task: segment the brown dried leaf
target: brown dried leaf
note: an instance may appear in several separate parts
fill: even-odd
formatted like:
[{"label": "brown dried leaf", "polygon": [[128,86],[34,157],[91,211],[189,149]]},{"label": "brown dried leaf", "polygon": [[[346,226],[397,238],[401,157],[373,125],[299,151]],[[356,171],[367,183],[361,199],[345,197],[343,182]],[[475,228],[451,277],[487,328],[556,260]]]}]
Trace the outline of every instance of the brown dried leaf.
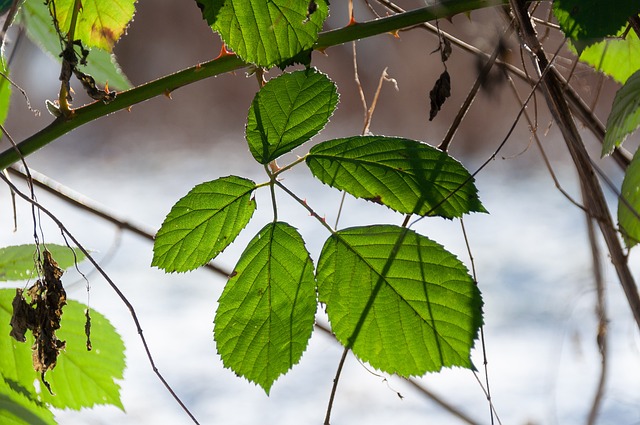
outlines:
[{"label": "brown dried leaf", "polygon": [[434,85],[432,89],[429,94],[431,106],[430,113],[429,121],[432,121],[440,110],[442,106],[446,100],[451,94],[451,86],[449,73],[445,70],[440,76]]},{"label": "brown dried leaf", "polygon": [[[13,312],[10,324],[12,328],[10,335],[20,342],[26,342],[26,331],[31,330],[35,341],[32,348],[33,365],[35,370],[41,373],[41,380],[48,390],[53,394],[50,386],[45,377],[45,373],[56,366],[58,356],[65,347],[65,342],[58,339],[55,333],[59,329],[64,305],[66,305],[66,293],[60,279],[63,273],[49,251],[44,250],[41,268],[43,278],[38,280],[26,291],[31,299],[30,304],[25,300],[22,289],[16,289],[16,295],[12,302]],[[87,313],[87,326],[90,326],[90,320]]]},{"label": "brown dried leaf", "polygon": [[28,329],[32,329],[34,325],[33,311],[27,303],[23,296],[23,290],[19,288],[16,288],[16,294],[12,302],[13,312],[10,322],[11,329],[10,336],[20,342],[25,342],[26,338],[25,334]]},{"label": "brown dried leaf", "polygon": [[446,62],[449,58],[452,52],[452,47],[450,42],[448,38],[442,37],[442,41],[440,49],[442,63]]}]

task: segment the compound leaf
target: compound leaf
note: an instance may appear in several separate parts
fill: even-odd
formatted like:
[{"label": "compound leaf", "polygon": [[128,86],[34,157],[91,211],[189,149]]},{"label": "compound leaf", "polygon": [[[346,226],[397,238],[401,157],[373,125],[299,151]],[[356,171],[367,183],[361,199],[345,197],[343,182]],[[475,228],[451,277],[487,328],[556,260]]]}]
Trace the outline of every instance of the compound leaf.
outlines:
[{"label": "compound leaf", "polygon": [[25,343],[18,342],[9,336],[12,311],[12,301],[16,291],[3,288],[0,292],[0,350],[3,354],[0,358],[0,375],[7,381],[11,381],[33,401],[40,400],[54,407],[77,409],[103,404],[112,404],[122,409],[119,392],[120,388],[116,381],[122,379],[125,365],[124,344],[115,329],[104,316],[94,310],[91,311],[91,339],[93,350],[87,352],[85,329],[85,311],[88,306],[68,299],[62,315],[61,327],[57,332],[57,336],[66,343],[66,348],[58,358],[55,368],[47,372],[46,378],[55,394],[53,397],[41,384],[38,392],[33,383],[41,378],[33,369],[31,348],[33,344],[33,336],[29,332]]},{"label": "compound leaf", "polygon": [[246,132],[246,137],[252,154],[259,163],[266,164],[307,141],[324,127],[333,113],[338,102],[338,96],[335,84],[325,75],[312,68],[282,75],[269,81],[256,95],[249,110]]},{"label": "compound leaf", "polygon": [[228,246],[248,223],[256,208],[255,200],[250,197],[256,186],[251,180],[235,176],[229,176],[203,183],[196,186],[173,206],[156,235],[152,265],[163,269],[168,272],[183,272],[192,270],[205,264],[214,258]]},{"label": "compound leaf", "polygon": [[328,14],[328,0],[314,0],[315,10],[310,10],[310,1],[272,0],[197,0],[204,17],[212,28],[219,33],[226,45],[247,62],[268,68],[292,58],[301,52],[310,49],[318,38],[318,34]]},{"label": "compound leaf", "polygon": [[215,320],[214,336],[218,351],[225,365],[236,373],[259,385],[268,393],[275,380],[297,363],[305,350],[313,329],[316,306],[315,282],[312,262],[301,237],[295,229],[286,223],[277,222],[266,225],[249,244],[241,256],[220,298]]},{"label": "compound leaf", "polygon": [[[85,47],[96,47],[111,52],[115,44],[125,32],[135,12],[135,0],[82,0],[74,34],[74,40],[81,40]],[[56,0],[54,13],[61,31],[65,34],[69,32],[75,0]]]},{"label": "compound leaf", "polygon": [[553,4],[553,12],[562,30],[572,41],[579,53],[587,46],[601,40],[605,37],[615,35],[621,27],[625,25],[629,17],[637,14],[640,10],[637,0],[555,0]]},{"label": "compound leaf", "polygon": [[423,215],[436,215],[448,218],[459,217],[468,212],[485,212],[484,208],[477,197],[477,190],[470,174],[461,164],[446,153],[420,142],[408,139],[379,136],[355,136],[321,143],[313,147],[307,157],[306,162],[315,177],[331,186],[347,192],[358,198],[362,198],[385,205],[399,212]]},{"label": "compound leaf", "polygon": [[616,147],[621,145],[628,135],[635,131],[640,125],[640,71],[638,71],[628,79],[624,86],[619,89],[615,96],[611,111],[607,121],[605,137],[603,145],[602,156],[610,155]]},{"label": "compound leaf", "polygon": [[[42,0],[26,0],[21,9],[18,18],[26,27],[28,37],[38,45],[53,58],[59,62],[61,61],[60,53],[61,49],[60,43],[47,7]],[[113,54],[97,48],[90,50],[86,66],[78,65],[84,73],[91,75],[98,83],[103,85],[108,82],[110,87],[125,90],[131,88],[131,83],[122,72]]]},{"label": "compound leaf", "polygon": [[453,366],[471,368],[470,352],[482,321],[482,302],[480,294],[465,266],[452,254],[435,242],[408,229],[389,225],[378,225],[345,229],[329,237],[324,246],[318,263],[317,274],[319,301],[326,304],[326,308],[333,331],[340,342],[351,349],[358,357],[385,372],[403,376],[420,375]]},{"label": "compound leaf", "polygon": [[[26,280],[35,277],[37,274],[34,264],[36,251],[36,245],[26,245],[12,246],[0,248],[0,281],[5,281]],[[61,269],[67,269],[84,260],[86,256],[78,249],[73,249],[62,245],[48,244],[42,248],[46,248],[52,255]]]},{"label": "compound leaf", "polygon": [[618,221],[622,235],[628,248],[635,246],[640,242],[640,149],[638,149],[626,171],[621,190],[621,198],[618,203]]}]

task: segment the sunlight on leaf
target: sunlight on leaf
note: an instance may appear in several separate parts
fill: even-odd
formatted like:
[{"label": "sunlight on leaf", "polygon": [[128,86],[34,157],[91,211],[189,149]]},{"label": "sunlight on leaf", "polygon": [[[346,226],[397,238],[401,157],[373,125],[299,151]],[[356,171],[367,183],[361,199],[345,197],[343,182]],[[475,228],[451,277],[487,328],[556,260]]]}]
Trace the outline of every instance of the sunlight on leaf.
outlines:
[{"label": "sunlight on leaf", "polygon": [[355,355],[382,371],[403,376],[420,375],[453,366],[471,368],[470,352],[482,321],[482,302],[480,293],[464,265],[452,254],[435,242],[408,229],[389,225],[377,225],[342,230],[331,236],[324,245],[317,267],[319,301],[325,304],[333,332],[342,344],[352,349]]},{"label": "sunlight on leaf", "polygon": [[307,345],[313,329],[316,307],[315,283],[313,265],[302,239],[296,229],[285,223],[278,222],[266,225],[249,244],[241,256],[220,298],[215,320],[214,336],[218,351],[225,365],[236,373],[261,386],[268,394],[275,380],[299,361]]},{"label": "sunlight on leaf", "polygon": [[85,314],[86,305],[70,300],[63,310],[61,326],[57,333],[61,340],[66,340],[66,348],[60,356],[54,369],[47,372],[47,379],[56,396],[51,396],[41,384],[38,392],[33,384],[41,378],[33,369],[31,347],[33,343],[33,337],[29,332],[26,343],[19,343],[9,336],[10,328],[9,324],[12,313],[12,300],[15,294],[14,289],[1,289],[0,294],[0,350],[3,354],[0,358],[0,374],[5,380],[9,380],[20,386],[33,400],[40,399],[54,407],[77,409],[104,404],[114,405],[122,409],[120,398],[120,388],[117,381],[122,379],[125,365],[124,344],[115,329],[106,318],[94,310],[91,311],[91,339],[94,350],[86,351]]},{"label": "sunlight on leaf", "polygon": [[318,144],[311,149],[306,161],[314,176],[326,184],[349,193],[358,198],[362,198],[385,205],[401,213],[412,213],[420,215],[435,215],[447,218],[459,217],[468,212],[486,212],[477,196],[477,190],[469,173],[461,164],[446,153],[423,143],[407,139],[379,136],[356,136],[347,138],[332,140]]},{"label": "sunlight on leaf", "polygon": [[623,87],[619,89],[615,96],[610,114],[607,121],[605,137],[602,150],[602,157],[612,153],[615,147],[621,146],[627,136],[635,131],[640,125],[640,71],[637,71],[634,75],[629,78]]},{"label": "sunlight on leaf", "polygon": [[250,197],[256,186],[253,181],[235,176],[230,176],[197,185],[173,206],[157,234],[154,244],[154,255],[152,264],[168,272],[185,272],[202,266],[214,258],[228,246],[248,223],[256,208],[255,200]]},{"label": "sunlight on leaf", "polygon": [[[36,249],[35,245],[19,245],[0,248],[0,281],[25,280],[32,278],[37,275],[34,264]],[[61,269],[67,269],[84,260],[86,256],[78,249],[72,249],[64,245],[47,244],[46,248],[53,256]]]},{"label": "sunlight on leaf", "polygon": [[0,424],[5,425],[54,425],[57,423],[54,419],[54,414],[36,400],[28,398],[25,394],[21,393],[19,388],[15,386],[15,382],[11,381],[7,382],[0,375]]},{"label": "sunlight on leaf", "polygon": [[580,56],[580,60],[589,64],[595,69],[604,73],[610,76],[623,85],[630,76],[640,69],[640,40],[634,31],[629,31],[624,39],[620,38],[610,38],[590,46],[585,49]]},{"label": "sunlight on leaf", "polygon": [[[81,40],[85,47],[96,47],[111,52],[115,44],[125,32],[135,12],[135,0],[81,0],[82,9],[79,13],[75,31],[74,39]],[[55,12],[61,31],[65,34],[69,31],[75,0],[55,0]]]},{"label": "sunlight on leaf", "polygon": [[[8,114],[10,106],[10,102],[11,94],[12,90],[11,85],[7,79],[0,76],[0,124],[4,124]],[[9,72],[5,65],[4,51],[0,63],[0,69],[4,75],[9,76]]]},{"label": "sunlight on leaf", "polygon": [[226,45],[247,62],[268,68],[280,63],[295,56],[299,53],[312,47],[316,40],[324,22],[328,15],[328,2],[324,0],[316,0],[317,9],[308,17],[308,1],[293,0],[197,0],[205,19],[221,36]]},{"label": "sunlight on leaf", "polygon": [[[61,62],[60,53],[62,49],[46,5],[40,0],[26,0],[17,18],[26,26],[28,37],[57,61]],[[103,85],[108,82],[110,87],[125,90],[131,88],[131,84],[118,65],[113,54],[97,48],[90,50],[87,66],[79,65],[79,69],[93,77],[99,84]]]},{"label": "sunlight on leaf", "polygon": [[335,109],[338,102],[338,96],[335,84],[325,75],[313,69],[284,74],[269,81],[256,95],[249,110],[246,131],[246,137],[252,154],[259,163],[266,164],[307,141],[324,128]]},{"label": "sunlight on leaf", "polygon": [[553,4],[553,12],[564,33],[570,38],[579,52],[589,45],[599,41],[603,38],[617,34],[619,29],[626,24],[628,18],[640,12],[640,7],[637,0],[617,0],[612,5],[610,1],[596,0],[555,0]]},{"label": "sunlight on leaf", "polygon": [[622,198],[618,202],[618,220],[621,232],[627,247],[631,248],[640,242],[640,148],[636,152],[632,161],[628,167],[622,184],[621,193]]}]

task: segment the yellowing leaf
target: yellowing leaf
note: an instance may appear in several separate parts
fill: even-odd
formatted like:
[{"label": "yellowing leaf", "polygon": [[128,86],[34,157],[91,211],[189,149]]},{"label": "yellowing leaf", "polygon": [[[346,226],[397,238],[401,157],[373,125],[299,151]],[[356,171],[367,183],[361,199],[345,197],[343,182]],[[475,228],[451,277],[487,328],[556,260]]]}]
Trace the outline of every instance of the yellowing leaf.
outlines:
[{"label": "yellowing leaf", "polygon": [[[135,12],[135,0],[81,0],[82,7],[79,12],[74,35],[75,40],[81,40],[85,47],[97,47],[110,52],[116,43],[124,33]],[[56,0],[51,2],[55,5],[55,14],[61,30],[65,34],[69,31],[76,0]]]}]

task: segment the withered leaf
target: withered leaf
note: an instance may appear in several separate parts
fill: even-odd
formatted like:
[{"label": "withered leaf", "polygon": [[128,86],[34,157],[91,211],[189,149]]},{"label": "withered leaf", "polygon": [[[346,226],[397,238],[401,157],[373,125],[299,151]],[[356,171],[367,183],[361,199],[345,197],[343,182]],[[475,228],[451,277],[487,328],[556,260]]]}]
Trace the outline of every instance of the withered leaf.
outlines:
[{"label": "withered leaf", "polygon": [[450,42],[448,38],[442,37],[442,43],[440,48],[441,58],[441,59],[443,63],[447,61],[450,56],[452,52],[452,47]]},{"label": "withered leaf", "polygon": [[432,89],[429,94],[431,107],[429,121],[432,121],[440,110],[442,106],[446,100],[451,94],[451,88],[450,77],[449,73],[445,70],[440,76],[434,85]]},{"label": "withered leaf", "polygon": [[36,319],[37,325],[33,331],[35,339],[35,343],[33,355],[34,369],[41,372],[44,380],[44,373],[55,367],[59,353],[65,347],[65,342],[59,340],[55,334],[56,330],[60,328],[60,324],[63,306],[66,305],[66,293],[60,279],[63,273],[49,251],[45,250],[43,254],[42,270],[44,275],[44,283],[41,279],[35,283],[36,290],[29,289],[29,292],[37,296],[32,297],[36,305]]},{"label": "withered leaf", "polygon": [[90,311],[88,307],[85,311],[85,320],[86,318],[85,325],[86,345],[87,351],[91,351],[92,349],[92,345],[90,337],[91,333],[91,322]]},{"label": "withered leaf", "polygon": [[25,342],[26,338],[25,334],[28,329],[33,329],[34,323],[34,316],[33,311],[27,303],[23,295],[23,290],[19,288],[16,288],[16,294],[12,302],[13,312],[10,322],[11,329],[10,336],[20,342]]},{"label": "withered leaf", "polygon": [[[57,339],[56,332],[60,327],[61,318],[66,301],[66,293],[63,287],[61,279],[63,273],[49,251],[44,250],[40,271],[43,277],[35,282],[26,292],[32,301],[28,303],[25,299],[21,288],[16,289],[16,294],[12,302],[13,312],[10,324],[12,329],[9,335],[21,342],[26,342],[26,331],[30,330],[34,337],[34,344],[32,348],[33,365],[35,370],[41,373],[41,379],[46,388],[53,394],[49,384],[45,378],[45,373],[55,367],[59,353],[65,348],[65,342]],[[90,319],[87,312],[87,327],[90,326]]]}]

